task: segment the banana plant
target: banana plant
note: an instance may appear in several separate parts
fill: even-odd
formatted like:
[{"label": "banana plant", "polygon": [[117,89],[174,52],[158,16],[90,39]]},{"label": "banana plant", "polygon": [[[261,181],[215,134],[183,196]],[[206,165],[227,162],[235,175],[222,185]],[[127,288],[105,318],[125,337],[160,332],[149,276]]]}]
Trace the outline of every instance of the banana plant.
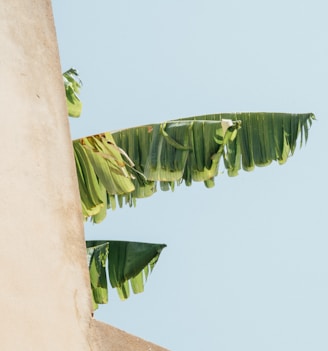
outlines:
[{"label": "banana plant", "polygon": [[[83,214],[85,219],[89,219],[95,223],[103,221],[109,209],[113,210],[124,205],[134,206],[137,199],[151,196],[159,189],[166,191],[184,182],[189,187],[193,181],[201,181],[209,188],[214,186],[214,179],[219,173],[219,167],[225,169],[228,176],[237,176],[240,170],[251,171],[256,167],[269,166],[273,160],[283,165],[294,152],[298,143],[301,147],[307,140],[310,127],[315,117],[312,113],[295,114],[285,113],[252,112],[248,113],[229,113],[206,115],[179,119],[120,130],[112,133],[108,132],[74,140],[73,145]],[[112,286],[117,288],[121,299],[129,297],[129,283],[135,293],[141,292],[149,271],[153,269],[161,251],[165,245],[121,242],[119,245],[109,241],[87,243],[92,290],[95,304],[107,302],[107,280],[105,266],[106,258],[108,262],[109,280]],[[65,84],[69,115],[80,115],[82,106],[78,97],[81,84],[76,71],[71,70],[67,79],[70,84]],[[136,249],[128,252],[131,257],[145,257],[141,264],[133,263],[133,274],[126,274],[124,256],[119,255],[120,250],[128,250],[127,247]],[[154,255],[148,256],[147,244]],[[110,255],[115,255],[115,260]]]}]

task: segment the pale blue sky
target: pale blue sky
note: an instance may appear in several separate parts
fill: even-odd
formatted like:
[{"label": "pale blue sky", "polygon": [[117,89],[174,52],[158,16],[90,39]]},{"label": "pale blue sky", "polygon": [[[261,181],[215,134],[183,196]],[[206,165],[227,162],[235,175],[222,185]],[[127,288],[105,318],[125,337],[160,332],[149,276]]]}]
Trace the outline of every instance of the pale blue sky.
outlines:
[{"label": "pale blue sky", "polygon": [[145,292],[121,303],[112,290],[109,304],[98,311],[96,317],[110,324],[175,351],[219,350],[224,351],[309,351],[328,350],[328,307],[327,160],[325,143],[327,130],[328,101],[328,4],[325,0],[226,1],[202,0],[76,1],[53,0],[54,11],[63,71],[73,66],[78,69],[84,84],[82,95],[84,106],[82,118],[71,121],[72,138],[153,122],[208,113],[245,111],[314,112],[318,120],[312,126],[308,146],[298,150],[285,166],[274,165],[232,178],[224,174],[217,179],[215,189],[207,190],[201,183],[189,188],[181,186],[173,193],[158,193],[150,199],[139,200],[135,209],[127,208],[110,213],[101,225],[86,225],[86,236],[90,238],[159,242],[168,244],[146,286]]}]

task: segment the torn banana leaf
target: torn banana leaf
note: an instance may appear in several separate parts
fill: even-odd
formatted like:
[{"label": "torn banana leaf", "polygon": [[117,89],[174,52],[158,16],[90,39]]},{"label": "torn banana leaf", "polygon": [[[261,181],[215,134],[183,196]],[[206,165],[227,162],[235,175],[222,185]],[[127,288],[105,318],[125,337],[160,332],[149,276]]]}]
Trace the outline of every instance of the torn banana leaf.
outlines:
[{"label": "torn banana leaf", "polygon": [[[111,134],[105,133],[78,140],[73,142],[77,163],[77,170],[79,178],[82,206],[85,217],[91,217],[93,221],[98,222],[105,218],[107,208],[115,208],[117,204],[121,206],[125,203],[131,206],[135,204],[136,199],[151,196],[157,189],[158,185],[163,190],[174,189],[175,185],[183,182],[187,185],[191,185],[193,181],[203,181],[208,188],[214,186],[214,179],[219,173],[219,166],[225,167],[229,176],[235,176],[241,168],[250,172],[257,166],[268,166],[273,160],[283,164],[294,152],[298,142],[300,146],[307,140],[310,127],[314,117],[313,113],[299,114],[275,113],[225,113],[178,119],[159,124],[151,124],[117,131]],[[112,149],[108,150],[109,144]]]},{"label": "torn banana leaf", "polygon": [[[166,245],[164,244],[156,244],[122,241],[87,241],[86,244],[92,294],[94,309],[97,309],[98,304],[104,304],[108,302],[108,279],[112,287],[117,289],[118,294],[122,300],[129,298],[131,289],[136,294],[144,291],[144,286],[149,275],[152,271],[159,258],[161,252]],[[106,265],[108,267],[109,279],[107,275]]]}]

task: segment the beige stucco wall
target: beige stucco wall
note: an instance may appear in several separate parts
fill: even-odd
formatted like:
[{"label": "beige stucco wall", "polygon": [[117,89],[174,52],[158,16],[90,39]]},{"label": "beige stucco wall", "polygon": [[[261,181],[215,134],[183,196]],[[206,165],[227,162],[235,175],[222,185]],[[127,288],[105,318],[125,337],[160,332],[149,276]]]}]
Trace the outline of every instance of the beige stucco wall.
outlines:
[{"label": "beige stucco wall", "polygon": [[91,312],[83,235],[83,223],[81,218],[65,101],[50,1],[40,0],[0,0],[0,112],[1,116],[0,177],[0,245],[1,249],[0,262],[0,311],[1,333],[0,350],[45,350],[90,350],[87,335]]},{"label": "beige stucco wall", "polygon": [[0,267],[0,350],[5,351],[57,351],[150,350],[159,351],[163,349],[93,320],[91,307],[90,290],[79,196],[75,172],[62,78],[50,0],[0,0],[0,120],[1,124],[0,165]]},{"label": "beige stucco wall", "polygon": [[92,331],[90,339],[91,343],[94,348],[94,351],[169,351],[150,342],[144,340],[101,322],[93,320],[91,324],[91,331]]}]

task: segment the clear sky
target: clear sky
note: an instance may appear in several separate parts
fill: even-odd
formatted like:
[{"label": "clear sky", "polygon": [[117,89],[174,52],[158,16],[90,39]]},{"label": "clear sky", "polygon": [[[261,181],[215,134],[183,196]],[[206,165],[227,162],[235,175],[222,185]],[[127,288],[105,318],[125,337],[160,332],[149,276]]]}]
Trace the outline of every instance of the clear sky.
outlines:
[{"label": "clear sky", "polygon": [[96,318],[175,351],[219,350],[224,351],[289,351],[328,350],[328,310],[327,149],[328,83],[328,2],[324,0],[228,0],[160,0],[117,1],[53,0],[53,4],[63,71],[73,66],[78,69],[84,84],[81,96],[84,104],[83,117],[71,121],[72,138],[133,126],[208,113],[248,111],[314,112],[317,118],[311,130],[307,146],[301,149],[283,166],[272,165],[231,179],[224,173],[216,179],[216,188],[209,190],[199,183],[190,188],[179,186],[174,193],[158,193],[150,199],[139,200],[135,209],[127,208],[110,213],[101,225],[86,224],[86,237],[94,239],[114,239],[165,243],[169,246],[164,250],[143,294],[132,296],[128,301],[120,302],[115,291],[110,291],[110,303],[96,312]]}]

